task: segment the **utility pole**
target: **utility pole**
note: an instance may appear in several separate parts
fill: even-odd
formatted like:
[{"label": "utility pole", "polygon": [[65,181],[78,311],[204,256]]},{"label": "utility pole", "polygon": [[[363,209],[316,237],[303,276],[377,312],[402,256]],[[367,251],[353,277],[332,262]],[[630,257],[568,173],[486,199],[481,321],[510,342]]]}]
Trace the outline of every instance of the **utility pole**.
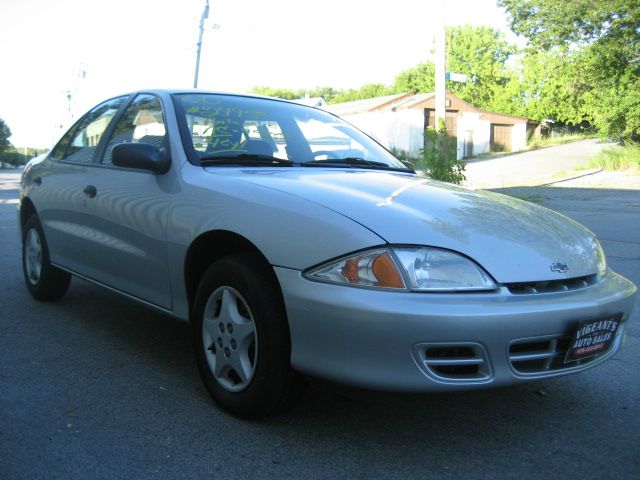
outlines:
[{"label": "utility pole", "polygon": [[209,0],[206,0],[205,6],[200,20],[199,27],[199,34],[197,46],[197,54],[196,59],[194,80],[193,84],[193,88],[197,88],[198,84],[199,69],[201,52],[202,42],[204,27],[204,21],[208,18],[209,12]]},{"label": "utility pole", "polygon": [[445,31],[445,0],[436,0],[437,19],[435,29],[435,130],[439,130],[441,122],[446,122],[446,49],[445,44],[446,40]]}]

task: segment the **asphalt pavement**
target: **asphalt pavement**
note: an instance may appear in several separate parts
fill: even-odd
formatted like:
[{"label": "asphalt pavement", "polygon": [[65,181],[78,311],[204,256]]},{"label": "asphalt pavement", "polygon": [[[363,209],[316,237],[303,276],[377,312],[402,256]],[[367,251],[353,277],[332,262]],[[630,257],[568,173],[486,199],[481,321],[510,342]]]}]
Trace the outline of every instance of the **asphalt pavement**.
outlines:
[{"label": "asphalt pavement", "polygon": [[[634,310],[623,349],[607,363],[577,375],[522,386],[464,393],[429,395],[374,395],[317,383],[311,385],[299,406],[289,413],[258,422],[239,421],[216,408],[199,380],[192,352],[189,326],[161,315],[76,278],[62,301],[50,304],[33,301],[23,285],[15,210],[18,195],[17,174],[0,171],[0,438],[0,479],[101,479],[282,478],[327,479],[360,478],[515,479],[568,478],[593,479],[637,479],[640,471],[640,305]],[[639,191],[590,189],[521,188],[507,192],[551,207],[581,221],[601,237],[611,267],[640,285],[640,196]]]},{"label": "asphalt pavement", "polygon": [[465,174],[466,178],[465,185],[471,188],[481,188],[485,189],[502,188],[516,186],[530,186],[550,183],[572,175],[574,169],[586,168],[593,157],[602,149],[614,145],[595,139],[589,139],[560,145],[495,157],[488,157],[472,159],[467,162]]}]

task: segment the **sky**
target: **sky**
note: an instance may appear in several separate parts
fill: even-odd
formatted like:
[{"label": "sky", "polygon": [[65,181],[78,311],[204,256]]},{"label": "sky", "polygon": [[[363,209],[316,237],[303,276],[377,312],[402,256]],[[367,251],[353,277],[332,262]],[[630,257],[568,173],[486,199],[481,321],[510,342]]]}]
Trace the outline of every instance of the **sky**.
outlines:
[{"label": "sky", "polygon": [[[105,99],[142,88],[191,88],[193,84],[198,24],[206,0],[1,0],[0,5],[0,49],[2,61],[0,80],[0,116],[12,131],[11,143],[19,147],[51,147],[78,116]],[[365,0],[210,0],[210,14],[205,23],[198,88],[243,93],[258,85],[293,89],[326,86],[337,88],[356,88],[366,83],[392,83],[398,73],[428,59],[432,44],[437,0],[395,0],[388,2]],[[446,25],[489,25],[509,33],[506,14],[491,0],[445,0]]]}]

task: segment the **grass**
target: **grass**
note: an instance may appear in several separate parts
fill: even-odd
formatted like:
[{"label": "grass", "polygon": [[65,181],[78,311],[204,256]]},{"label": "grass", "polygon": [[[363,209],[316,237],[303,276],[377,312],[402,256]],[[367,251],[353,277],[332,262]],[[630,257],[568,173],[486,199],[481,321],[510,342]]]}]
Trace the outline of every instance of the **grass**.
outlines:
[{"label": "grass", "polygon": [[555,145],[563,144],[595,137],[595,133],[566,133],[568,134],[546,136],[548,137],[535,136],[529,140],[527,145],[528,149],[532,149]]},{"label": "grass", "polygon": [[601,150],[593,159],[590,165],[601,168],[604,170],[621,170],[634,169],[640,171],[640,144],[635,143],[625,145],[609,147]]}]

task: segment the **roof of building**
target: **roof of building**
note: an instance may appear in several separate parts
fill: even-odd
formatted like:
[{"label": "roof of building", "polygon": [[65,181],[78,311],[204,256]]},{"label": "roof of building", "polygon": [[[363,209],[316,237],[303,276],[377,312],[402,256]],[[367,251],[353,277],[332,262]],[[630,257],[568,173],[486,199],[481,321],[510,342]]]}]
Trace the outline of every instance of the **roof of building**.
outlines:
[{"label": "roof of building", "polygon": [[[341,116],[366,113],[380,111],[395,111],[411,109],[417,109],[434,108],[435,100],[435,92],[417,94],[405,93],[383,96],[362,100],[351,101],[338,104],[328,105],[326,109],[332,113]],[[531,121],[527,118],[483,110],[467,102],[452,94],[447,92],[446,96],[449,103],[447,110],[474,112],[480,114],[482,118],[493,123],[520,123],[524,122],[531,123],[538,123]]]},{"label": "roof of building", "polygon": [[327,110],[337,115],[345,115],[363,113],[380,110],[387,109],[406,98],[414,95],[410,93],[401,93],[397,94],[383,96],[360,100],[351,101],[337,104],[328,105]]}]

